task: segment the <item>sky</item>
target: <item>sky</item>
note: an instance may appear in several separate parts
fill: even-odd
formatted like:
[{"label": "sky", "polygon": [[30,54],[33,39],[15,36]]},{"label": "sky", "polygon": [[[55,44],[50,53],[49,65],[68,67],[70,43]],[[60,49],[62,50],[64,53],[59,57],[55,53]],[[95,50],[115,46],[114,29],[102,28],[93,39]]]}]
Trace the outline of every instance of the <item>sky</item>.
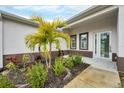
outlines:
[{"label": "sky", "polygon": [[66,20],[79,13],[85,10],[90,7],[92,6],[90,5],[72,5],[74,6],[70,5],[56,5],[52,6],[52,5],[47,6],[49,5],[45,5],[37,6],[39,5],[35,6],[13,6],[15,5],[11,6],[13,5],[9,6],[7,6],[3,5],[5,6],[0,6],[0,10],[1,10],[14,14],[27,18],[30,18],[32,16],[41,16],[47,20],[47,21],[51,21],[55,19],[56,18],[60,18]]}]

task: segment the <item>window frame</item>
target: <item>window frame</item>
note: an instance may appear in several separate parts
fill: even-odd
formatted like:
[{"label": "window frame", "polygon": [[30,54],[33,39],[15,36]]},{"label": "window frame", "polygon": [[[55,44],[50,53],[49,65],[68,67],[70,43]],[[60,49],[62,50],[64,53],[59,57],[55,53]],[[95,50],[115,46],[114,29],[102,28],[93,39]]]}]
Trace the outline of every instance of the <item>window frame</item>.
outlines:
[{"label": "window frame", "polygon": [[[88,32],[86,32],[84,33],[80,33],[79,36],[79,49],[82,50],[88,50],[89,46],[89,36]],[[87,48],[85,49],[81,48],[81,35],[85,35],[86,34],[87,36]]]},{"label": "window frame", "polygon": [[72,41],[72,37],[74,37],[76,42],[75,43],[75,47],[72,47],[72,42],[70,45],[70,49],[76,49],[77,47],[77,35],[70,35],[71,39],[71,43]]}]

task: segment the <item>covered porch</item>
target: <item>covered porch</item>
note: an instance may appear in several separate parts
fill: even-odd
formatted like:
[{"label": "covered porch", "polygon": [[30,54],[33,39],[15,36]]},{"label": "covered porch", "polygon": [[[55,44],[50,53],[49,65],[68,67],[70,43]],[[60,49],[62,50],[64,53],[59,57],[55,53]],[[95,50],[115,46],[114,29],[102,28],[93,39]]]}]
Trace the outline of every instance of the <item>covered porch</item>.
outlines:
[{"label": "covered porch", "polygon": [[118,45],[118,32],[117,32],[118,8],[115,6],[104,9],[102,9],[102,10],[84,17],[84,18],[81,19],[70,24],[69,25],[69,29],[68,33],[70,34],[72,41],[71,48],[70,46],[70,51],[83,52],[81,53],[87,55],[87,57],[91,57],[101,59],[106,59],[110,61],[117,61]]}]

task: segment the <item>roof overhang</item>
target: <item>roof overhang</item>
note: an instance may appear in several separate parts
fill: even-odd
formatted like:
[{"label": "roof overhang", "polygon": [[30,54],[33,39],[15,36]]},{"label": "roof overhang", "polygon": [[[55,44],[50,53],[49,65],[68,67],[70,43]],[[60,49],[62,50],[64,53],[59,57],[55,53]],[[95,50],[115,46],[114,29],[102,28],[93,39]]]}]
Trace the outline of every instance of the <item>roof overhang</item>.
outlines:
[{"label": "roof overhang", "polygon": [[83,12],[82,12],[79,14],[73,17],[68,20],[67,19],[68,26],[69,28],[73,26],[81,23],[88,20],[93,18],[104,14],[113,10],[117,9],[119,7],[115,6],[109,6],[111,5],[107,6],[109,5],[105,6],[94,6],[88,9]]},{"label": "roof overhang", "polygon": [[38,25],[39,24],[30,20],[16,15],[3,11],[0,10],[0,14],[1,18],[4,18],[16,21],[27,24],[33,26],[37,27]]}]

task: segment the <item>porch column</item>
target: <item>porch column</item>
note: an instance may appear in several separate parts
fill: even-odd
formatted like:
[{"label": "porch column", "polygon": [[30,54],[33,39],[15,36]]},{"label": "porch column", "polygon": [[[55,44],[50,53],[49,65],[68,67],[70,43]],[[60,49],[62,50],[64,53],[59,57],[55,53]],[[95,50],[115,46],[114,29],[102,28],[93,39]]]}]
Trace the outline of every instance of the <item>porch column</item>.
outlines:
[{"label": "porch column", "polygon": [[1,41],[3,40],[2,33],[3,35],[2,31],[3,33],[2,28],[2,18],[0,13],[0,70],[3,66],[3,53],[2,49],[3,43],[2,45],[3,42]]},{"label": "porch column", "polygon": [[118,26],[117,31],[118,29],[117,33],[118,31],[118,61],[117,64],[119,73],[120,72],[124,72],[124,6],[119,6],[118,15],[118,21],[117,28]]}]

